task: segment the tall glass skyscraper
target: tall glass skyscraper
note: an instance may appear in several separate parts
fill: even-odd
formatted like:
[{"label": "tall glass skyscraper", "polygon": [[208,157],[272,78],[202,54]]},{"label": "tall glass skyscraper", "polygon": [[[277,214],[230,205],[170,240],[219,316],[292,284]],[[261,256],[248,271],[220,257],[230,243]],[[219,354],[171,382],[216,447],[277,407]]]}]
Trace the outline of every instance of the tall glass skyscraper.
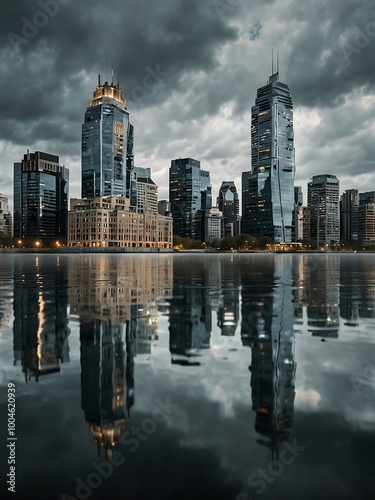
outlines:
[{"label": "tall glass skyscraper", "polygon": [[84,123],[82,127],[82,198],[92,198],[100,196],[120,196],[131,198],[131,176],[134,160],[133,146],[134,142],[134,127],[130,124],[129,115],[126,106],[126,102],[122,96],[122,92],[118,84],[105,82],[101,85],[99,76],[99,81],[88,108],[85,114]]},{"label": "tall glass skyscraper", "polygon": [[224,181],[220,188],[217,202],[219,210],[223,213],[223,228],[222,233],[223,237],[228,236],[233,236],[237,237],[239,234],[239,199],[236,187],[234,181]]},{"label": "tall glass skyscraper", "polygon": [[255,104],[252,108],[251,129],[251,148],[252,170],[244,173],[242,178],[243,199],[242,232],[251,234],[257,237],[268,236],[277,242],[291,242],[294,202],[295,157],[293,121],[293,105],[290,91],[287,85],[279,81],[279,74],[275,73],[269,79],[266,85],[258,90]]},{"label": "tall glass skyscraper", "polygon": [[28,152],[21,163],[14,163],[14,237],[19,238],[32,238],[47,243],[57,238],[67,238],[68,234],[68,205],[69,171],[66,167],[59,164],[59,157],[41,152],[30,153]]},{"label": "tall glass skyscraper", "polygon": [[210,181],[210,172],[201,169],[199,161],[190,158],[172,160],[169,175],[169,187],[171,208],[173,219],[173,234],[183,237],[187,236],[194,240],[204,240],[204,218],[205,210],[211,208],[212,204],[212,187]]}]

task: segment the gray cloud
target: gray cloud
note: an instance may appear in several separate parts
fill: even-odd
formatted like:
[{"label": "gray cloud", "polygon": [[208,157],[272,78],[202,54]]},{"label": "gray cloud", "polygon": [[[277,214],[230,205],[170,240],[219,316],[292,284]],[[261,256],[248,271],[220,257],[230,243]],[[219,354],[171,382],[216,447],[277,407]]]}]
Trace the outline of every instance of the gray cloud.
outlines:
[{"label": "gray cloud", "polygon": [[[1,172],[0,190],[11,196],[8,173],[12,163],[19,160],[26,148],[41,149],[60,155],[61,162],[71,167],[71,196],[79,196],[80,174],[80,138],[83,115],[96,84],[97,73],[110,74],[112,65],[123,89],[136,130],[136,164],[152,167],[162,198],[168,197],[168,167],[172,158],[189,155],[201,160],[204,168],[212,167],[212,179],[215,192],[229,171],[240,189],[240,172],[250,169],[250,149],[249,138],[250,108],[254,101],[257,89],[271,73],[271,48],[279,49],[281,58],[281,79],[287,82],[292,92],[299,126],[296,130],[297,178],[299,183],[322,170],[348,177],[342,187],[355,187],[361,180],[354,175],[368,174],[375,187],[374,159],[374,131],[371,125],[372,100],[363,104],[360,113],[356,113],[358,98],[374,95],[375,65],[372,55],[375,41],[375,10],[366,0],[341,0],[306,2],[271,0],[250,2],[220,2],[228,7],[219,11],[214,1],[184,0],[166,0],[156,3],[149,0],[110,0],[105,3],[94,0],[84,0],[60,5],[58,13],[26,40],[23,32],[26,19],[33,22],[42,8],[38,1],[22,0],[5,6],[0,21],[0,106],[3,114],[0,123],[0,147],[8,153],[0,159]],[[155,81],[151,90],[142,93],[142,82],[150,70],[164,75]],[[16,48],[10,42],[9,33],[25,38]],[[312,124],[306,116],[311,112],[319,114],[321,122]]]}]

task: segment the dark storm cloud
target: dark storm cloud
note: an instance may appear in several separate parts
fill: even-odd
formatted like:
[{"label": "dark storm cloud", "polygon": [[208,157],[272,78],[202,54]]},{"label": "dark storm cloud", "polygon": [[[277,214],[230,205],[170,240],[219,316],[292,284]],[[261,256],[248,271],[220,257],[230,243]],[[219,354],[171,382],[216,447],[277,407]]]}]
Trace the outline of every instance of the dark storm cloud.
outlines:
[{"label": "dark storm cloud", "polygon": [[[299,8],[290,11],[291,22],[296,19],[299,23],[286,39],[290,49],[287,74],[289,83],[293,93],[295,105],[312,106],[334,107],[342,103],[345,96],[351,93],[354,88],[360,88],[373,91],[375,87],[375,62],[373,56],[375,44],[375,8],[365,0],[356,1],[350,0],[336,0],[328,2],[304,2]],[[369,37],[366,32],[371,33],[371,28],[373,35]],[[362,32],[363,41],[359,36]]]},{"label": "dark storm cloud", "polygon": [[[0,86],[1,104],[3,112],[1,127],[2,138],[21,144],[27,139],[48,139],[54,134],[50,127],[74,119],[80,124],[83,111],[90,97],[82,79],[81,70],[93,76],[100,72],[104,81],[107,72],[110,76],[112,63],[125,86],[126,95],[131,94],[133,88],[141,86],[149,68],[153,71],[168,75],[168,86],[157,86],[163,94],[153,97],[163,101],[178,84],[182,74],[201,70],[208,71],[216,65],[216,54],[221,44],[236,38],[237,29],[225,25],[212,8],[212,4],[188,0],[178,2],[168,1],[158,2],[129,0],[125,3],[114,0],[105,3],[86,0],[61,6],[59,11],[32,39],[25,39],[23,32],[26,20],[33,20],[36,12],[42,11],[38,2],[23,2],[9,5],[2,19],[1,33],[2,51],[1,68],[3,76]],[[27,43],[19,42],[13,35],[22,37]],[[41,127],[36,123],[38,119],[42,121]]]},{"label": "dark storm cloud", "polygon": [[[3,171],[20,158],[20,151],[39,148],[60,155],[61,161],[71,167],[71,195],[79,196],[81,126],[84,113],[96,84],[98,74],[110,78],[112,65],[123,89],[136,131],[136,163],[152,167],[162,190],[168,182],[166,172],[171,158],[188,155],[207,161],[214,169],[211,175],[215,190],[229,171],[239,187],[240,172],[250,169],[249,122],[257,88],[264,84],[271,71],[271,49],[280,50],[281,79],[290,85],[296,113],[306,110],[319,111],[322,121],[307,135],[303,127],[296,129],[297,178],[324,170],[336,174],[373,171],[373,133],[364,120],[364,115],[354,113],[357,97],[374,94],[375,64],[372,56],[375,45],[375,7],[365,0],[309,0],[301,3],[296,0],[253,0],[163,0],[157,3],[151,0],[65,1],[56,14],[47,16],[49,21],[28,38],[36,21],[40,24],[43,0],[22,0],[7,3],[0,19],[0,138],[6,150],[0,164]],[[8,181],[1,177],[0,191],[11,192]],[[313,136],[325,147],[313,147]],[[365,113],[367,124],[372,117]],[[335,119],[331,112],[341,116]]]}]

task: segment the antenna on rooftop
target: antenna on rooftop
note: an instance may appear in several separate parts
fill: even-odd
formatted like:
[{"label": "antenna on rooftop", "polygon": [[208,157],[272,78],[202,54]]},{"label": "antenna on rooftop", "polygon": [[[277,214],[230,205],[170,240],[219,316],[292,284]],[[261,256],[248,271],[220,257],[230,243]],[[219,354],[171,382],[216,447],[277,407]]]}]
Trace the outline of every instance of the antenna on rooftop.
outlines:
[{"label": "antenna on rooftop", "polygon": [[114,83],[114,72],[113,63],[112,66],[112,86]]},{"label": "antenna on rooftop", "polygon": [[275,74],[274,73],[274,48],[272,48],[272,70],[271,75]]},{"label": "antenna on rooftop", "polygon": [[279,75],[279,51],[277,51],[277,72]]}]

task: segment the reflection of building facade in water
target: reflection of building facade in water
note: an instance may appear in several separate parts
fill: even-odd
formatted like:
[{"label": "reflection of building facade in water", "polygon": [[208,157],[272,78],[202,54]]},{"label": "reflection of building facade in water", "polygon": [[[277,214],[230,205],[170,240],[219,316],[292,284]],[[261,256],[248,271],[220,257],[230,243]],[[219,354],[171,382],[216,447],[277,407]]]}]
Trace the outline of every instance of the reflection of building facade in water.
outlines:
[{"label": "reflection of building facade in water", "polygon": [[[224,256],[216,259],[195,256],[194,261],[189,257],[181,257],[181,260],[177,260],[174,270],[174,292],[170,304],[170,350],[172,357],[172,363],[185,364],[200,364],[186,359],[199,355],[199,351],[209,348],[212,328],[212,311],[217,312],[217,326],[221,329],[221,336],[231,336],[235,335],[239,319],[239,286],[240,282],[237,259],[232,256]],[[185,359],[179,359],[175,356],[181,356]]]},{"label": "reflection of building facade in water", "polygon": [[[85,413],[86,421],[90,423],[90,430],[99,449],[104,448],[107,454],[111,454],[112,449],[118,444],[126,425],[125,404],[129,413],[134,401],[134,355],[132,343],[125,325],[115,324],[110,321],[102,321],[96,319],[90,322],[85,320],[81,322],[80,330],[81,350],[81,386],[82,408]],[[123,336],[126,336],[126,360],[124,349]]]},{"label": "reflection of building facade in water", "polygon": [[199,356],[199,351],[210,347],[212,325],[210,301],[208,284],[210,277],[210,259],[195,258],[193,262],[190,257],[182,257],[175,260],[173,281],[174,285],[173,295],[170,301],[169,327],[170,335],[170,350],[172,357],[172,363],[183,364],[199,364],[199,362],[192,362],[187,359],[179,359],[175,356],[184,356],[189,358],[193,356]]},{"label": "reflection of building facade in water", "polygon": [[168,300],[171,294],[173,270],[171,256],[124,256],[102,255],[75,257],[70,260],[69,279],[69,300],[71,313],[80,316],[82,384],[82,408],[98,448],[104,448],[109,455],[117,444],[126,426],[125,404],[129,412],[134,403],[134,358],[137,353],[151,352],[151,342],[157,339],[158,323],[156,304],[158,300]]},{"label": "reflection of building facade in water", "polygon": [[340,316],[346,320],[347,326],[358,326],[358,320],[361,318],[375,318],[375,287],[374,283],[375,273],[369,266],[368,258],[365,255],[354,258],[350,255],[341,257],[340,262],[341,273],[340,280]]},{"label": "reflection of building facade in water", "polygon": [[238,262],[232,258],[230,259],[223,259],[219,261],[220,270],[221,272],[219,276],[220,277],[221,297],[219,308],[217,315],[217,324],[220,328],[222,336],[234,336],[236,331],[239,320],[239,293],[240,280]]},{"label": "reflection of building facade in water", "polygon": [[67,298],[67,268],[66,259],[59,257],[44,256],[43,258],[37,257],[20,257],[15,259],[14,272],[14,364],[20,361],[22,365],[26,383],[33,377],[37,382],[40,376],[60,371],[60,363],[69,362],[69,352],[68,337],[71,331],[68,327],[67,312],[68,303]]},{"label": "reflection of building facade in water", "polygon": [[296,366],[294,354],[294,334],[293,330],[294,318],[292,298],[292,284],[291,277],[282,265],[278,266],[274,256],[269,259],[263,256],[261,261],[252,258],[247,262],[241,261],[242,297],[242,320],[241,333],[244,345],[252,347],[251,381],[253,409],[256,413],[255,429],[260,434],[269,439],[257,441],[271,448],[272,452],[277,452],[279,443],[288,437],[293,424],[295,389],[295,376]]},{"label": "reflection of building facade in water", "polygon": [[294,269],[294,273],[297,285],[294,296],[294,306],[297,311],[300,318],[302,319],[304,309],[306,309],[307,317],[308,330],[313,336],[325,338],[338,338],[340,322],[339,306],[340,286],[340,256],[330,255],[313,254],[300,256]]}]

